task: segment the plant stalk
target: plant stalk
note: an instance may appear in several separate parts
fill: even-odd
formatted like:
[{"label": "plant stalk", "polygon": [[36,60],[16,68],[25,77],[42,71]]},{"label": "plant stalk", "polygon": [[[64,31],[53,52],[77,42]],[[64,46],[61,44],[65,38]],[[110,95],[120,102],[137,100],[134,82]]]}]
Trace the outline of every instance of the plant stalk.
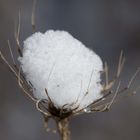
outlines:
[{"label": "plant stalk", "polygon": [[69,126],[69,122],[68,118],[64,118],[66,119],[58,120],[56,121],[59,133],[60,133],[61,139],[62,140],[70,140],[70,133]]}]

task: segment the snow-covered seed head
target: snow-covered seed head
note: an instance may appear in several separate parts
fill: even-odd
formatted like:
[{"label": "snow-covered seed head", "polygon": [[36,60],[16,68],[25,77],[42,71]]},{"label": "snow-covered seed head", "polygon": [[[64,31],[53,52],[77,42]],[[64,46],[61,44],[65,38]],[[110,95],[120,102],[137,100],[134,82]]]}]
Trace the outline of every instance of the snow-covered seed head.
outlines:
[{"label": "snow-covered seed head", "polygon": [[56,31],[50,30],[43,34],[39,32],[34,34],[25,40],[24,44],[23,53],[23,57],[19,57],[19,61],[20,61],[23,72],[26,76],[26,80],[31,82],[34,88],[33,91],[34,96],[38,99],[46,99],[50,105],[48,105],[48,110],[50,110],[50,113],[57,116],[60,113],[59,110],[63,109],[66,115],[66,112],[69,116],[69,113],[75,110],[80,110],[86,107],[98,99],[102,97],[101,91],[102,89],[101,81],[100,77],[100,73],[103,69],[102,62],[100,58],[97,54],[86,47],[78,40],[71,36],[68,32],[64,31]]}]

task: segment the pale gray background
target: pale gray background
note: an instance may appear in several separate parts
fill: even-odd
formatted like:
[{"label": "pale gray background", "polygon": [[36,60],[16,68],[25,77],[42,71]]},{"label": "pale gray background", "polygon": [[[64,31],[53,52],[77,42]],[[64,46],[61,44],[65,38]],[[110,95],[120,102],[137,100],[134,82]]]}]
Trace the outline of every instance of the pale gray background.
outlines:
[{"label": "pale gray background", "polygon": [[[56,29],[67,30],[75,37],[82,41],[87,46],[95,50],[101,57],[104,61],[108,61],[112,73],[115,68],[119,53],[123,48],[127,59],[126,66],[122,78],[126,83],[140,64],[140,0],[119,0],[115,1],[109,0],[38,0],[37,9],[36,11],[37,31],[44,32],[49,29]],[[0,64],[0,140],[55,140],[59,139],[57,134],[46,133],[43,126],[43,120],[39,112],[36,111],[34,104],[27,99],[18,87],[16,81],[4,66]],[[140,139],[140,91],[137,95],[128,99],[124,100],[113,106],[112,110],[108,113],[86,114],[73,119],[70,126],[72,133],[72,140],[136,140]],[[15,45],[14,40],[14,22],[17,18],[18,13],[18,9],[21,9],[22,20],[21,25],[22,30],[21,41],[32,34],[30,21],[32,2],[31,0],[0,0],[0,48],[9,59],[9,55],[7,47],[6,40],[10,39],[13,49]],[[140,75],[133,87],[134,88],[140,84]],[[49,126],[54,127],[53,121]]]}]

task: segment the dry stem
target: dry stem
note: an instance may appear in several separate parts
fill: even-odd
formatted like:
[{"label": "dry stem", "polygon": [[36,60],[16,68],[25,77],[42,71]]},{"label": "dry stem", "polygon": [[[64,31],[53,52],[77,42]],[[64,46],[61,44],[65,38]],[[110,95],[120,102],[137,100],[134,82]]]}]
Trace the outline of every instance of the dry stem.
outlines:
[{"label": "dry stem", "polygon": [[70,140],[70,136],[69,125],[69,120],[67,118],[62,120],[58,120],[56,121],[57,125],[59,134],[60,132],[61,140]]}]

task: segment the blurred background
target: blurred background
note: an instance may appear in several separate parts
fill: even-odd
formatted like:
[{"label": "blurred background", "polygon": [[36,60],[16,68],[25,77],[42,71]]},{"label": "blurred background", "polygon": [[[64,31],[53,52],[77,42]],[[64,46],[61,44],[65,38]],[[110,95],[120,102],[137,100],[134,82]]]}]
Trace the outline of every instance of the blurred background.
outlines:
[{"label": "blurred background", "polygon": [[[103,61],[107,61],[109,65],[111,75],[115,72],[119,55],[121,50],[124,50],[126,58],[126,64],[123,72],[121,76],[123,86],[127,83],[135,71],[140,65],[140,0],[119,0],[115,1],[109,0],[38,0],[36,11],[36,21],[37,31],[44,32],[49,29],[67,30],[69,32],[75,37],[81,41],[88,47],[94,50],[98,54],[100,55]],[[9,71],[0,62],[0,140],[58,140],[59,138],[58,134],[47,133],[43,126],[43,119],[40,113],[36,110],[34,105],[20,90],[15,79]],[[70,128],[72,140],[123,140],[136,140],[140,139],[140,90],[136,95],[122,100],[113,106],[110,111],[106,113],[86,114],[77,117],[71,120]],[[31,25],[31,20],[32,0],[0,0],[0,48],[10,62],[11,61],[7,44],[7,39],[9,39],[14,50],[15,50],[14,31],[14,24],[18,17],[18,11],[21,10],[21,35],[20,40],[22,41],[32,34]],[[140,83],[140,75],[132,86],[132,90],[136,88]],[[51,128],[55,128],[55,124],[52,120],[49,124]],[[15,57],[17,57],[17,53],[14,51]]]}]

